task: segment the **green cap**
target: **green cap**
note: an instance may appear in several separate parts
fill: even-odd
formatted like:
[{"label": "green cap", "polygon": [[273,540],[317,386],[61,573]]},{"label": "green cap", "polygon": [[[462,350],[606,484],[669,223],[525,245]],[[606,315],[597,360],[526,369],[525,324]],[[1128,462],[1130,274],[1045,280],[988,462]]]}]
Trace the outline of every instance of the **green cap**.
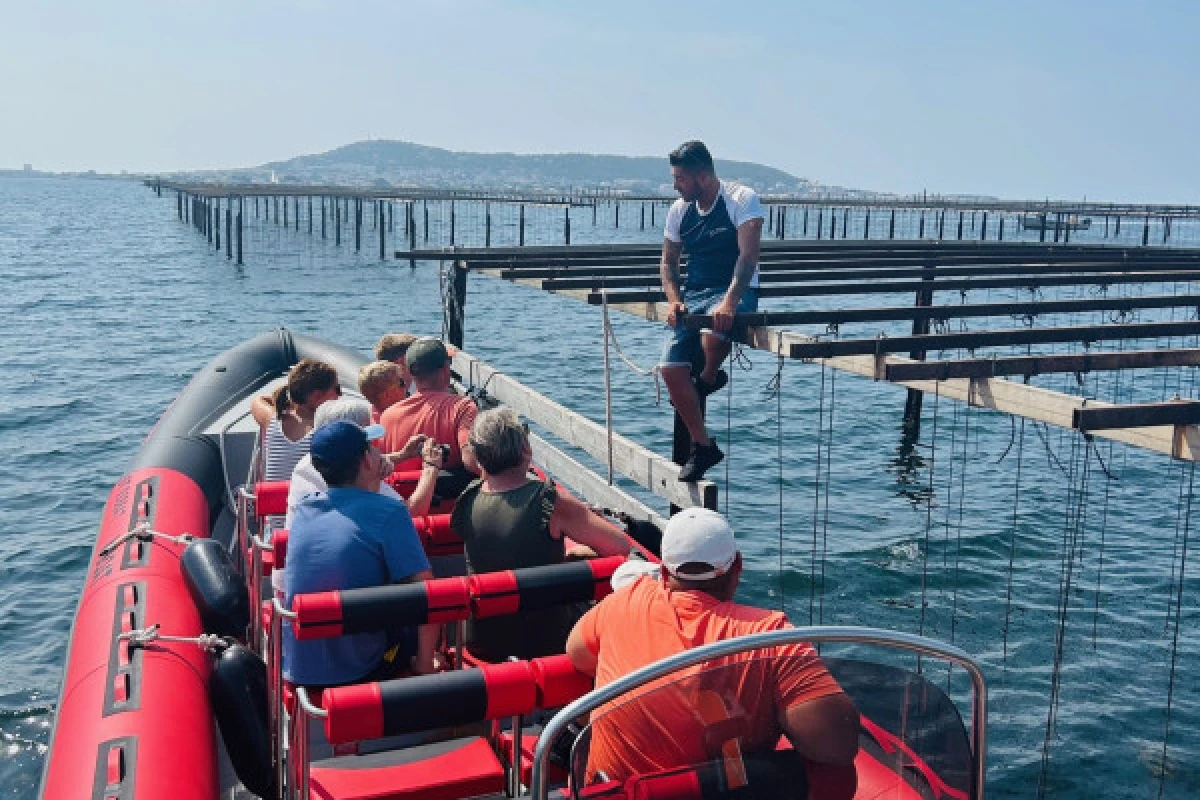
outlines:
[{"label": "green cap", "polygon": [[408,369],[414,376],[429,375],[451,361],[447,349],[440,340],[428,336],[417,340],[410,345],[405,355],[405,362]]}]

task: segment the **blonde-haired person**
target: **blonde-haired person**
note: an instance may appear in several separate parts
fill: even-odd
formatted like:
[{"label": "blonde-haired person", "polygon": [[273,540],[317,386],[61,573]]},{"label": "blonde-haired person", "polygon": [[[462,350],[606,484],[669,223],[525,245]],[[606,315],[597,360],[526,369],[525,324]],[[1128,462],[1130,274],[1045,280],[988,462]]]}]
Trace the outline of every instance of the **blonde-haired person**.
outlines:
[{"label": "blonde-haired person", "polygon": [[376,344],[374,352],[376,360],[394,362],[401,370],[406,393],[411,386],[412,378],[405,363],[405,359],[409,346],[419,338],[415,334],[403,333],[390,333],[382,336]]},{"label": "blonde-haired person", "polygon": [[[467,444],[483,476],[469,485],[456,502],[450,526],[464,540],[468,573],[481,573],[562,563],[567,557],[564,539],[566,535],[600,556],[629,554],[630,539],[568,492],[559,492],[552,482],[529,477],[532,456],[527,429],[514,410],[502,407],[478,413]],[[575,615],[569,606],[522,614],[519,618],[511,615],[471,621],[468,626],[467,642],[473,653],[484,660],[500,661],[512,656],[524,659],[562,652]]]},{"label": "blonde-haired person", "polygon": [[407,389],[405,373],[397,363],[385,360],[376,360],[363,366],[358,372],[358,389],[371,405],[371,422],[376,424],[384,411],[407,396]]}]

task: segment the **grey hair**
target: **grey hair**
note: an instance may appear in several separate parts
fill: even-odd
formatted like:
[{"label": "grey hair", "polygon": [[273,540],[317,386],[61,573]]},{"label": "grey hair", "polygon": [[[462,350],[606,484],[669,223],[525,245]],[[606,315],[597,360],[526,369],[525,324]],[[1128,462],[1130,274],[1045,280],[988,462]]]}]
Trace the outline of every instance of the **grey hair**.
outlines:
[{"label": "grey hair", "polygon": [[519,415],[512,409],[505,407],[499,407],[478,413],[474,423],[470,439],[478,463],[487,473],[495,474],[519,465],[524,457],[524,451],[528,444],[528,436]]},{"label": "grey hair", "polygon": [[336,421],[349,421],[363,427],[371,424],[371,406],[366,400],[355,396],[344,395],[324,403],[320,405],[314,415],[314,430]]}]

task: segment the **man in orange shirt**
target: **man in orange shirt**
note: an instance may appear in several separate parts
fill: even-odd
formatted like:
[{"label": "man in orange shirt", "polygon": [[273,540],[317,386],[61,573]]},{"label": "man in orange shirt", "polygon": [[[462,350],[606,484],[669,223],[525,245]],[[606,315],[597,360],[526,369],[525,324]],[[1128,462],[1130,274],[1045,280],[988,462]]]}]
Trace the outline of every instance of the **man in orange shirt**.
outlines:
[{"label": "man in orange shirt", "polygon": [[[442,342],[432,338],[422,338],[410,344],[405,355],[406,366],[413,379],[413,389],[410,396],[392,405],[381,414],[380,423],[385,428],[384,447],[386,452],[394,452],[403,448],[412,436],[425,435],[440,444],[448,445],[449,453],[443,463],[446,470],[458,474],[458,480],[439,481],[439,494],[457,496],[450,485],[459,490],[477,476],[477,467],[472,459],[464,465],[463,448],[467,443],[476,415],[476,406],[470,398],[451,392],[450,357]],[[419,461],[413,459],[411,468],[419,468]],[[411,465],[401,463],[397,468],[406,469]]]},{"label": "man in orange shirt", "polygon": [[[858,712],[809,645],[799,644],[740,654],[677,673],[643,687],[594,712],[587,779],[617,780],[720,760],[740,762],[741,754],[773,752],[782,733],[807,763],[841,768],[848,775],[841,783],[853,795],[853,763],[858,747]],[[647,665],[690,648],[725,639],[790,627],[784,614],[732,602],[743,566],[731,528],[722,516],[708,509],[689,508],[672,517],[663,534],[661,580],[647,575],[606,598],[584,615],[570,634],[565,651],[578,670],[595,675],[597,688]]]}]

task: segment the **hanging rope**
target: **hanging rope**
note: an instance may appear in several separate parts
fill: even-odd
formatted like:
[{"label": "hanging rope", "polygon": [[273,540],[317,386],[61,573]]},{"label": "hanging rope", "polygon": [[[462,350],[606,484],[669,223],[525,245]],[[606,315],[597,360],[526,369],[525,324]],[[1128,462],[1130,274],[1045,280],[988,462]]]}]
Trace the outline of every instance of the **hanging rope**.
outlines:
[{"label": "hanging rope", "polygon": [[824,513],[822,529],[822,538],[820,568],[820,578],[821,592],[819,597],[818,624],[823,624],[823,614],[825,591],[825,577],[828,547],[829,501],[831,466],[831,459],[834,430],[834,417],[836,397],[836,371],[832,371],[830,378],[830,397],[828,417],[828,437],[825,449],[826,462],[825,466]]},{"label": "hanging rope", "polygon": [[810,556],[810,592],[809,625],[813,624],[815,619],[816,597],[816,584],[818,532],[821,494],[820,490],[823,464],[822,456],[823,438],[825,385],[826,371],[827,367],[822,361],[821,370],[821,379],[819,389],[818,420],[816,441],[817,445],[816,464],[814,478],[814,503],[812,537],[812,544]]},{"label": "hanging rope", "polygon": [[1017,460],[1014,487],[1012,521],[1007,572],[1007,581],[1005,611],[1005,618],[1003,630],[1002,660],[1006,664],[1007,658],[1007,640],[1010,626],[1015,554],[1019,516],[1019,503],[1023,448],[1025,428],[1025,418],[1021,418],[1020,435],[1017,444]]},{"label": "hanging rope", "polygon": [[1166,616],[1164,622],[1164,633],[1168,630],[1172,617],[1172,605],[1176,591],[1177,573],[1180,552],[1181,536],[1185,523],[1183,515],[1184,487],[1183,475],[1185,466],[1181,463],[1179,489],[1177,499],[1177,512],[1171,564],[1171,578],[1167,594]]},{"label": "hanging rope", "polygon": [[640,366],[629,358],[622,349],[616,336],[614,328],[611,322],[607,298],[607,289],[601,289],[603,323],[606,340],[611,343],[619,358],[634,372],[645,377],[653,377],[655,382],[656,401],[654,405],[659,406],[661,402],[661,374],[659,364],[647,369]]},{"label": "hanging rope", "polygon": [[1186,506],[1180,562],[1180,576],[1178,581],[1171,652],[1163,744],[1159,774],[1159,784],[1158,797],[1162,800],[1167,770],[1167,754],[1173,705],[1173,693],[1175,684],[1184,582],[1184,573],[1190,529],[1190,520],[1194,485],[1195,461],[1190,463],[1186,500]]},{"label": "hanging rope", "polygon": [[[934,483],[936,460],[936,442],[939,404],[940,400],[940,380],[935,385],[935,396],[932,432],[930,442],[930,465],[928,498],[926,526],[922,562],[920,615],[918,635],[924,635],[925,622],[927,606],[928,565],[931,527],[932,523],[932,510],[935,498]],[[918,656],[917,666],[919,674],[921,670],[921,660]]]},{"label": "hanging rope", "polygon": [[786,614],[786,596],[784,580],[784,553],[785,531],[784,504],[784,461],[782,402],[782,379],[785,360],[782,353],[778,353],[776,372],[764,389],[767,400],[773,395],[776,402],[777,473],[778,533],[778,586],[780,597],[780,610]]},{"label": "hanging rope", "polygon": [[[1072,438],[1072,450],[1066,502],[1062,557],[1060,563],[1060,587],[1054,660],[1052,669],[1050,698],[1044,738],[1038,788],[1038,798],[1045,796],[1050,744],[1055,727],[1061,684],[1061,674],[1064,657],[1069,605],[1076,554],[1083,534],[1083,524],[1090,459],[1090,451],[1087,446],[1079,447],[1080,436]],[[1082,452],[1084,463],[1079,465],[1080,452]],[[1079,485],[1074,485],[1078,474]]]},{"label": "hanging rope", "polygon": [[955,643],[956,622],[959,586],[962,532],[964,513],[965,485],[966,481],[968,456],[968,447],[970,440],[970,429],[971,407],[968,403],[964,412],[963,458],[960,467],[960,477],[958,519],[956,528],[952,602],[951,629],[950,642]]}]

